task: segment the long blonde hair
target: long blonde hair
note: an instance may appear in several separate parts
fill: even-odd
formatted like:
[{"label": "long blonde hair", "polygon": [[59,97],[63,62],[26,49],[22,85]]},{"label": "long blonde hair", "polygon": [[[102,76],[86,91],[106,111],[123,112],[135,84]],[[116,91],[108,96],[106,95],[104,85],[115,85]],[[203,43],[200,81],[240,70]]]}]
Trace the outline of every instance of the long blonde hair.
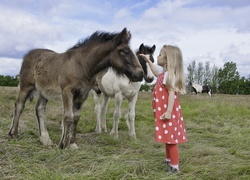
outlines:
[{"label": "long blonde hair", "polygon": [[173,89],[173,90],[182,94],[184,94],[186,93],[185,84],[185,80],[183,66],[183,62],[182,53],[179,47],[168,45],[164,45],[161,50],[164,56],[164,66],[168,66],[166,67],[168,74],[168,75],[166,79],[166,87],[169,89]]}]

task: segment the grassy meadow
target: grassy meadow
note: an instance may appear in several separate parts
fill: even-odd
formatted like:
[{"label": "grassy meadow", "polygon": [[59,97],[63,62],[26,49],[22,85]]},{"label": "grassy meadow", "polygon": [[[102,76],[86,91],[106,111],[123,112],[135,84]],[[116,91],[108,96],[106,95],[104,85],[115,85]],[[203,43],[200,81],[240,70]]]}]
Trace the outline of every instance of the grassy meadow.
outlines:
[{"label": "grassy meadow", "polygon": [[[214,95],[211,99],[205,94],[197,96],[193,94],[180,95],[180,97],[188,139],[187,143],[179,145],[180,153],[180,167],[181,173],[169,177],[165,171],[166,167],[161,163],[165,156],[164,144],[154,142],[154,120],[151,105],[151,100],[152,94],[149,92],[140,92],[136,107],[136,126],[137,140],[131,140],[128,136],[128,132],[124,117],[121,120],[119,126],[119,139],[112,138],[108,133],[100,134],[95,133],[95,121],[94,102],[91,94],[83,106],[81,118],[78,126],[77,143],[80,149],[76,150],[65,149],[61,150],[57,147],[61,134],[61,127],[60,123],[63,117],[62,101],[54,100],[48,102],[46,115],[47,119],[46,123],[52,140],[56,145],[51,148],[46,148],[41,145],[38,136],[38,127],[35,116],[34,109],[37,99],[31,102],[27,101],[24,111],[20,119],[19,128],[19,138],[16,140],[8,140],[7,134],[11,124],[13,107],[18,92],[18,88],[14,87],[0,87],[0,179],[38,180],[43,179],[50,180],[73,180],[77,179],[92,180],[111,180],[146,179],[151,180],[156,179],[211,180],[250,180],[250,96],[230,95]],[[110,132],[114,107],[112,99],[109,104],[107,116],[107,124]],[[127,101],[123,101],[123,114],[125,113],[127,105]]]}]

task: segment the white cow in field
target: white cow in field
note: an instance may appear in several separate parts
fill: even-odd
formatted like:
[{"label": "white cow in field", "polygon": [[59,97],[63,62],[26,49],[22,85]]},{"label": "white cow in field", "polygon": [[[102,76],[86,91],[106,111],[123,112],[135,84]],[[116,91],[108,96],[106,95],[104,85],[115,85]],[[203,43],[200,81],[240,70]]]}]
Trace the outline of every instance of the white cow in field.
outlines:
[{"label": "white cow in field", "polygon": [[211,98],[212,94],[212,90],[211,86],[203,85],[195,84],[190,82],[189,84],[192,88],[196,94],[197,96],[199,92],[200,93],[207,93]]}]

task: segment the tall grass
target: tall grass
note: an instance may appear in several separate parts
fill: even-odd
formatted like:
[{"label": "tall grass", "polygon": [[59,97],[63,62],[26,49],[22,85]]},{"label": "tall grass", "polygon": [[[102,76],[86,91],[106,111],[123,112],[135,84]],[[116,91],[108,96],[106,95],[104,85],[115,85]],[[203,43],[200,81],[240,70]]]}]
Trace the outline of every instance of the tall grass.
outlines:
[{"label": "tall grass", "polygon": [[[136,107],[136,127],[137,139],[133,140],[129,139],[128,132],[124,118],[121,119],[119,126],[119,139],[115,139],[107,133],[97,135],[94,131],[95,127],[94,98],[90,95],[88,99],[83,106],[82,115],[78,126],[77,143],[80,149],[76,150],[61,150],[56,146],[49,148],[45,148],[40,144],[38,136],[37,124],[34,112],[35,102],[27,102],[19,124],[19,136],[18,140],[8,140],[7,135],[11,122],[13,107],[18,90],[17,88],[0,87],[0,179],[7,179],[34,180],[43,179],[60,180],[77,179],[102,180],[119,179],[123,180],[132,179],[183,179],[187,180],[200,179],[210,180],[239,179],[250,179],[250,96],[228,95],[215,95],[211,98],[205,95],[201,95],[197,96],[190,94],[180,96],[187,132],[188,142],[179,146],[180,150],[180,166],[181,174],[170,176],[165,172],[166,167],[161,163],[165,156],[164,145],[159,143],[154,142],[154,122],[151,105],[151,93],[145,92],[140,92]],[[51,138],[55,144],[58,144],[61,134],[61,128],[60,123],[63,117],[62,115],[63,111],[61,101],[49,101],[47,108],[47,125]],[[112,120],[114,105],[112,100],[109,105],[107,116],[107,123],[109,131],[112,127]],[[123,105],[123,111],[124,115],[128,103],[124,100]]]}]

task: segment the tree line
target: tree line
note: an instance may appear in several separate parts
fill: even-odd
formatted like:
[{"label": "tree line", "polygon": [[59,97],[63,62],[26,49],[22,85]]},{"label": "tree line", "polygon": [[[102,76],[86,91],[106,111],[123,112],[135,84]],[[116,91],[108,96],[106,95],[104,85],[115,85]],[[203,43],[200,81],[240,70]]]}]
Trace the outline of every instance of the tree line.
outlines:
[{"label": "tree line", "polygon": [[0,75],[0,86],[18,86],[19,82],[19,80],[18,75],[14,77],[8,75],[6,76]]},{"label": "tree line", "polygon": [[222,68],[219,68],[214,65],[211,67],[209,61],[206,61],[204,65],[202,62],[195,63],[197,61],[193,61],[188,65],[187,70],[187,74],[186,76],[187,82],[191,82],[202,85],[208,85],[212,87],[212,92],[214,93],[229,94],[250,94],[250,74],[246,77],[240,77],[239,73],[237,69],[236,63],[232,62],[226,62],[223,66]]},{"label": "tree line", "polygon": [[[198,62],[198,63],[194,60],[188,65],[187,69],[186,80],[186,84],[188,92],[192,92],[192,89],[190,85],[189,87],[189,82],[195,83],[201,85],[206,85],[211,86],[212,90],[212,93],[231,94],[244,94],[249,95],[250,93],[250,74],[246,77],[240,77],[239,73],[237,69],[236,63],[232,62],[226,62],[221,69],[214,65],[212,66],[211,66],[209,61],[206,61],[204,65],[202,62]],[[141,90],[144,91],[153,90],[154,86],[154,84],[148,84],[146,83],[141,86]]]},{"label": "tree line", "polygon": [[[186,79],[187,85],[187,89],[190,93],[192,91],[191,88],[188,84],[190,82],[202,85],[208,85],[212,87],[212,93],[231,94],[250,94],[250,74],[246,77],[240,77],[239,73],[237,69],[236,63],[232,62],[226,62],[221,69],[213,65],[211,68],[210,62],[206,61],[204,65],[201,61],[197,63],[195,60],[188,65],[187,70]],[[0,75],[0,86],[18,86],[19,82],[18,74],[14,77],[10,76],[6,76]],[[148,84],[146,83],[141,85],[141,91],[145,91],[152,90],[155,84]]]}]

